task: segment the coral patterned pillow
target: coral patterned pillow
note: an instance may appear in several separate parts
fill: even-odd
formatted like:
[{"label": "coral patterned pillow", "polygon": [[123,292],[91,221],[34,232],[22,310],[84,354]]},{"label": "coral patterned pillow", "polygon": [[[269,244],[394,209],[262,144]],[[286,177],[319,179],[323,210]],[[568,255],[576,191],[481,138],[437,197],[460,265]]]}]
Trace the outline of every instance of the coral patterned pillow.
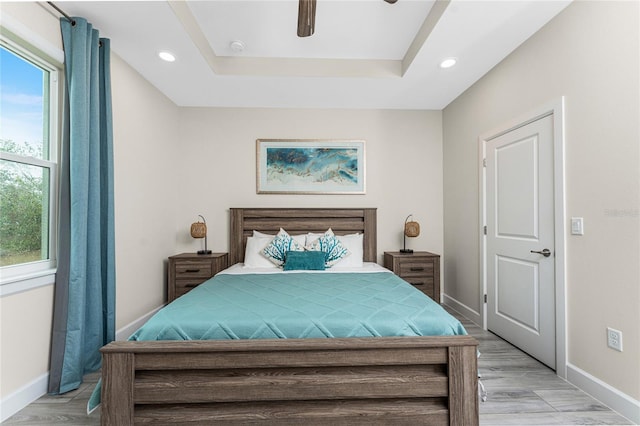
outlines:
[{"label": "coral patterned pillow", "polygon": [[325,253],[325,263],[326,267],[330,267],[342,259],[350,254],[349,250],[342,245],[342,244],[334,234],[330,227],[322,236],[305,247],[306,250],[313,251],[321,251]]},{"label": "coral patterned pillow", "polygon": [[273,239],[262,251],[263,255],[276,265],[281,266],[285,263],[286,253],[289,251],[304,251],[304,247],[289,235],[285,230],[281,228],[277,235]]}]

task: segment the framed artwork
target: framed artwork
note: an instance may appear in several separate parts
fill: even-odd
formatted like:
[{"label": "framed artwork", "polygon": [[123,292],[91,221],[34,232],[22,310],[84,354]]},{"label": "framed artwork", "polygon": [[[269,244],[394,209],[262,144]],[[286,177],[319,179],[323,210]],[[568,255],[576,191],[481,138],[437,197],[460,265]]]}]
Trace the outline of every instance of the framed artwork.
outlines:
[{"label": "framed artwork", "polygon": [[256,152],[257,164],[257,194],[365,194],[365,140],[302,140],[280,139],[258,139]]}]

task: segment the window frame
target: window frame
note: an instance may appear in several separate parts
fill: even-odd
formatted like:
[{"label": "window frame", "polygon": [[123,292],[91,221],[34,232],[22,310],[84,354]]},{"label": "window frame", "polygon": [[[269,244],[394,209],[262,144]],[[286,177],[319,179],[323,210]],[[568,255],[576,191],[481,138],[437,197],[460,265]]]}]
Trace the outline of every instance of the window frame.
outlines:
[{"label": "window frame", "polygon": [[53,49],[49,46],[40,49],[26,39],[38,37],[18,36],[3,25],[0,29],[0,45],[10,51],[49,73],[49,82],[48,93],[43,93],[49,109],[43,112],[48,115],[48,147],[43,147],[43,151],[48,149],[48,159],[41,159],[0,151],[0,159],[22,164],[49,169],[48,254],[48,259],[0,267],[0,296],[3,296],[37,287],[54,283],[57,263],[58,215],[59,173],[59,152],[61,136],[63,73],[63,64],[58,60],[44,51]]}]

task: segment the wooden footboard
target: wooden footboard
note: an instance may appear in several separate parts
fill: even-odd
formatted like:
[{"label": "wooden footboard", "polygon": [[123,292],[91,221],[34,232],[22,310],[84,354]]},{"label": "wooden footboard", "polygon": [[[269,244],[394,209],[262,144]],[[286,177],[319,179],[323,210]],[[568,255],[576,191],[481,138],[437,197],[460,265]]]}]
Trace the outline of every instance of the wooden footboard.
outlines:
[{"label": "wooden footboard", "polygon": [[381,424],[478,425],[477,362],[477,341],[469,336],[436,336],[431,337],[407,337],[320,339],[294,339],[231,341],[182,341],[114,342],[102,348],[102,424],[119,426],[142,423],[161,424],[244,424],[257,422],[276,424]]}]

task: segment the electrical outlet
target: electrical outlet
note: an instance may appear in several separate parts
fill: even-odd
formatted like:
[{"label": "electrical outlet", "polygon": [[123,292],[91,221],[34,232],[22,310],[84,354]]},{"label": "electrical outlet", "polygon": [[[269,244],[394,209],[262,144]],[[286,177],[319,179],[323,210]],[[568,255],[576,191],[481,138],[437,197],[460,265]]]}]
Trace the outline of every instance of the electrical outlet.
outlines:
[{"label": "electrical outlet", "polygon": [[607,341],[608,347],[618,351],[622,352],[623,348],[622,341],[622,332],[611,328],[607,328]]}]

